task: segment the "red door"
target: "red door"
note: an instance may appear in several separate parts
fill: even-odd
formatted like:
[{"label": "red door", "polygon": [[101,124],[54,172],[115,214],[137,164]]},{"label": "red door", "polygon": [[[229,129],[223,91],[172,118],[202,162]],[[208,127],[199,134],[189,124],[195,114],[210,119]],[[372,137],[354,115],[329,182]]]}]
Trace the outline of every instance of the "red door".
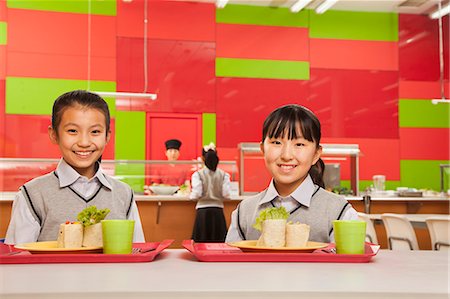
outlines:
[{"label": "red door", "polygon": [[179,160],[188,160],[195,159],[201,155],[202,143],[202,119],[201,115],[195,114],[148,113],[147,118],[146,160],[166,160],[165,151],[165,141],[169,139],[177,139],[181,141],[182,145],[180,149],[180,155]]}]

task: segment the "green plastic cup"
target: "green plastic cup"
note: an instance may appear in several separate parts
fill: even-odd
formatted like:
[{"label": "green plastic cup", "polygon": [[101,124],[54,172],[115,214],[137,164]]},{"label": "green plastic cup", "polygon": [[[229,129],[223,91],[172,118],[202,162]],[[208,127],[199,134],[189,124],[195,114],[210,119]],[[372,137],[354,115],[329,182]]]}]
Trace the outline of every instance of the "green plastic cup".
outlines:
[{"label": "green plastic cup", "polygon": [[132,251],[132,244],[135,221],[133,220],[101,220],[102,226],[103,248],[103,253],[108,254],[130,254]]},{"label": "green plastic cup", "polygon": [[365,252],[366,223],[367,222],[355,220],[334,220],[333,223],[334,234],[337,254],[364,254]]}]

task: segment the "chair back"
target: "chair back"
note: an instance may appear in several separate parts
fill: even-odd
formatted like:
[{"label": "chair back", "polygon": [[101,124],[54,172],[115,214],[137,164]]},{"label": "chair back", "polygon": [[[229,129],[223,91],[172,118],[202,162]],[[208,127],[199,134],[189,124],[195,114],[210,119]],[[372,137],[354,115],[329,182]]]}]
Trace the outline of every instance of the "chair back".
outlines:
[{"label": "chair back", "polygon": [[433,250],[443,250],[450,251],[450,219],[427,218],[426,223],[430,234],[432,247]]},{"label": "chair back", "polygon": [[417,238],[414,230],[409,220],[404,216],[396,214],[385,213],[381,215],[381,218],[385,227],[387,235],[389,249],[394,250],[419,250]]},{"label": "chair back", "polygon": [[367,214],[360,212],[358,212],[358,218],[361,220],[366,222],[366,241],[371,243],[378,244],[377,234],[376,233],[373,222],[372,221]]}]

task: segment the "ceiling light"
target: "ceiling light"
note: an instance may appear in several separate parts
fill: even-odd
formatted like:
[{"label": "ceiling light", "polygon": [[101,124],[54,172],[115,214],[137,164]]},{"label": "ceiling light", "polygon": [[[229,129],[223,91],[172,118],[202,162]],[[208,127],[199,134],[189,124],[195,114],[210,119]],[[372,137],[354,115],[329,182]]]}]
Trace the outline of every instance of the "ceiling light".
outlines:
[{"label": "ceiling light", "polygon": [[106,97],[125,98],[132,98],[147,99],[154,100],[158,99],[156,94],[146,93],[140,93],[120,92],[105,92],[101,91],[97,92],[98,91],[92,91],[92,92],[97,94],[100,96]]},{"label": "ceiling light", "polygon": [[430,18],[435,19],[437,19],[446,15],[450,13],[450,3],[446,5],[430,14]]},{"label": "ceiling light", "polygon": [[216,3],[216,7],[219,8],[223,8],[225,7],[229,0],[217,0]]},{"label": "ceiling light", "polygon": [[330,8],[339,1],[337,0],[326,0],[320,4],[315,10],[317,14],[321,14],[328,10]]},{"label": "ceiling light", "polygon": [[298,12],[308,5],[313,0],[299,0],[293,4],[290,8],[290,11],[294,13],[296,13]]}]

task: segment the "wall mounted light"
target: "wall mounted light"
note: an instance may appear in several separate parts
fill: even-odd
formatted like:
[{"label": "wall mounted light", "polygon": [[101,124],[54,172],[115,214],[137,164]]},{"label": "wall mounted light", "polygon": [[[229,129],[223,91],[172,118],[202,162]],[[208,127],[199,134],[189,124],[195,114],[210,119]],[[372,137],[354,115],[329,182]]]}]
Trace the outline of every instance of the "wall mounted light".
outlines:
[{"label": "wall mounted light", "polygon": [[134,98],[145,99],[154,100],[158,99],[156,94],[146,93],[141,93],[121,92],[115,92],[91,91],[94,93],[98,94],[99,96],[106,97],[125,98]]},{"label": "wall mounted light", "polygon": [[328,10],[330,8],[338,2],[338,0],[326,0],[320,4],[315,10],[317,14],[321,14]]},{"label": "wall mounted light", "polygon": [[293,4],[290,8],[290,10],[292,13],[296,13],[300,11],[308,5],[313,0],[299,0]]},{"label": "wall mounted light", "polygon": [[429,15],[431,19],[437,19],[446,15],[450,13],[450,3],[433,12]]},{"label": "wall mounted light", "polygon": [[216,3],[216,7],[219,8],[224,8],[227,4],[229,0],[217,0]]}]

